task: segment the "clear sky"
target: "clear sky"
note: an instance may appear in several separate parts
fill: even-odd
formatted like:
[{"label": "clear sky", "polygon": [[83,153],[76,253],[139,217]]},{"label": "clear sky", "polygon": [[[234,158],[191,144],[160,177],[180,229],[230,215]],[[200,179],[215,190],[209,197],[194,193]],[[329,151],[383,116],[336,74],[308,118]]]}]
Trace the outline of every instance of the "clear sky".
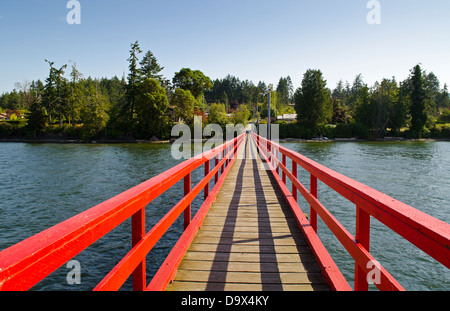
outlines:
[{"label": "clear sky", "polygon": [[381,0],[381,25],[367,24],[367,15],[372,10],[365,8],[369,0],[229,0],[225,1],[211,0],[78,0],[81,5],[81,25],[69,25],[66,21],[68,0],[1,0],[0,8],[0,92],[12,91],[15,82],[45,78],[48,74],[48,65],[43,59],[55,60],[55,67],[75,61],[84,76],[101,77],[121,76],[126,72],[130,43],[138,40],[144,51],[151,50],[165,68],[164,75],[170,79],[183,67],[200,70],[213,79],[224,78],[228,73],[257,83],[261,80],[276,86],[280,77],[291,76],[296,89],[307,69],[320,69],[332,90],[340,78],[351,83],[358,73],[362,73],[364,81],[371,86],[375,81],[395,76],[399,82],[407,77],[411,68],[420,62],[425,70],[434,72],[443,84],[450,84],[450,0]]}]

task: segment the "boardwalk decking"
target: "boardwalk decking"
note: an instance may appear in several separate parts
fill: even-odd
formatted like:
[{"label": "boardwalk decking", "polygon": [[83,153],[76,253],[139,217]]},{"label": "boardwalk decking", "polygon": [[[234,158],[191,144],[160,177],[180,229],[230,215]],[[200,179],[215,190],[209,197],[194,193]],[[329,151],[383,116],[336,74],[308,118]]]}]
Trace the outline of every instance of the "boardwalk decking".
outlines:
[{"label": "boardwalk decking", "polygon": [[206,290],[217,291],[241,291],[250,290],[254,291],[305,290],[328,290],[315,259],[301,233],[281,192],[269,171],[262,169],[263,163],[257,154],[253,139],[247,138],[241,151],[246,153],[245,159],[239,157],[234,164],[217,198],[197,235],[179,267],[175,280],[169,285],[168,290],[187,291],[202,291]]}]

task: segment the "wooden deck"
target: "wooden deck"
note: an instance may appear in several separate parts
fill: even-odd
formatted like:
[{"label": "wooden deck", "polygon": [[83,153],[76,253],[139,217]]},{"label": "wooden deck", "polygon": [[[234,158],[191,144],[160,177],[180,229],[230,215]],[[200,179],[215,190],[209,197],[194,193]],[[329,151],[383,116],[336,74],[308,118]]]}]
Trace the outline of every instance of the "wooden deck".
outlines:
[{"label": "wooden deck", "polygon": [[321,275],[320,270],[290,211],[289,207],[270,172],[263,169],[263,163],[257,154],[256,147],[251,139],[247,138],[241,152],[247,152],[244,160],[237,159],[228,176],[217,198],[179,268],[175,280],[169,285],[168,290],[183,291],[247,291],[272,291],[291,290],[295,291],[322,290],[329,290]]}]

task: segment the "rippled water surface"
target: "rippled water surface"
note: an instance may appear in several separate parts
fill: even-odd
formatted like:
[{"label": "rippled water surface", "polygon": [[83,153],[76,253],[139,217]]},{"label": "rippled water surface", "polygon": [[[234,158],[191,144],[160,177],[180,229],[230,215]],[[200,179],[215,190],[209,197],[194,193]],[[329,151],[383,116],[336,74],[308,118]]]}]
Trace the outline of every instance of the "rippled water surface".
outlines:
[{"label": "rippled water surface", "polygon": [[[0,250],[4,249],[149,179],[180,163],[170,156],[171,145],[100,145],[28,144],[0,144],[0,161],[2,169],[0,180]],[[291,143],[283,145],[308,157],[338,172],[355,179],[446,222],[450,223],[450,142],[396,142],[392,143]],[[449,290],[450,271],[376,221],[372,221],[371,251],[376,259],[408,290]],[[35,286],[33,290],[92,290],[131,248],[131,227],[129,220],[121,225],[75,258],[81,263],[81,285],[68,285],[66,278],[70,270],[64,265],[45,280]],[[347,229],[354,235],[355,209],[352,204],[334,194],[332,190],[319,182],[319,198]],[[323,223],[319,222],[319,235],[348,280],[352,285],[354,262],[335,238],[330,233]],[[146,210],[147,231],[177,203],[183,194],[182,182],[149,205]],[[150,278],[161,264],[180,234],[183,225],[181,218],[147,257],[147,273]],[[200,168],[193,174],[193,184],[199,181],[203,173]],[[299,170],[300,180],[309,188],[309,178]],[[202,201],[196,200],[193,205],[194,213]],[[131,290],[131,282],[127,281],[122,289]],[[299,198],[300,205],[308,212],[307,205]]]}]

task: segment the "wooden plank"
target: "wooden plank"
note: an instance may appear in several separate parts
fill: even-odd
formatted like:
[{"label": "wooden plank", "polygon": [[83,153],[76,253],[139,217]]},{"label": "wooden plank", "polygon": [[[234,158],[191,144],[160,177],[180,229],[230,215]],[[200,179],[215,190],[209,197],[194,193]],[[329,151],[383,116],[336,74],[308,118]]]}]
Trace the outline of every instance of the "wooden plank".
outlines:
[{"label": "wooden plank", "polygon": [[256,265],[255,263],[247,262],[219,262],[218,264],[212,261],[197,261],[185,260],[180,266],[180,270],[207,271],[219,271],[226,272],[224,271],[237,272],[253,272],[270,273],[278,272],[291,273],[300,272],[304,273],[309,272],[315,272],[319,274],[320,270],[315,263],[302,263],[298,262],[290,263],[277,263],[277,265]]},{"label": "wooden plank", "polygon": [[[261,169],[263,163],[259,157],[255,160],[248,158],[236,161],[197,235],[178,269],[178,273],[168,290],[258,290],[330,290],[324,281],[317,263],[276,183],[268,172]],[[248,155],[252,146],[252,141],[247,139],[245,148]]]},{"label": "wooden plank", "polygon": [[192,282],[220,282],[224,280],[230,283],[257,284],[263,284],[264,281],[268,284],[323,284],[323,279],[320,273],[282,273],[278,272],[272,273],[266,273],[262,274],[257,272],[256,273],[246,272],[231,272],[229,271],[223,272],[197,271],[193,272],[184,270],[179,270],[177,277],[177,281]]},{"label": "wooden plank", "polygon": [[[255,291],[263,291],[263,284],[242,284],[226,283],[224,287],[223,284],[219,283],[195,282],[184,282],[176,281],[168,287],[168,291],[204,291],[208,290],[213,291],[220,291],[220,290],[240,292]],[[280,285],[270,284],[266,284],[264,287],[264,291],[329,291],[329,287],[325,285],[313,284],[283,284],[280,289]]]},{"label": "wooden plank", "polygon": [[216,253],[194,252],[193,251],[187,253],[184,260],[199,260],[221,262],[221,261],[230,262],[252,262],[257,263],[261,262],[276,263],[284,263],[311,262],[315,263],[316,261],[313,255],[309,253],[307,254],[277,254],[274,256],[270,254],[242,253]]}]

